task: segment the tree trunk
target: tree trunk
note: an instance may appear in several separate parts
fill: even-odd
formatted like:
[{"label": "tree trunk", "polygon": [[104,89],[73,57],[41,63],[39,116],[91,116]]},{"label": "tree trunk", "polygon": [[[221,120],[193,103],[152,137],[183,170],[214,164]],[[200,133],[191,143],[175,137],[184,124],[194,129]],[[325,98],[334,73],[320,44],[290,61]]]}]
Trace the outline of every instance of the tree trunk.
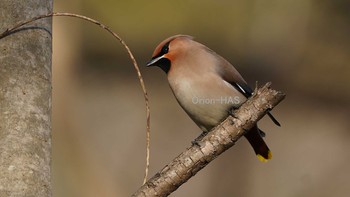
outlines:
[{"label": "tree trunk", "polygon": [[[51,17],[30,24],[11,33],[0,40],[0,197],[15,196],[31,196],[36,197],[47,196],[51,196],[50,172],[51,150],[51,60],[52,52]],[[28,0],[24,1],[0,0],[0,32],[4,31],[18,22],[41,14],[52,12],[52,0]]]}]

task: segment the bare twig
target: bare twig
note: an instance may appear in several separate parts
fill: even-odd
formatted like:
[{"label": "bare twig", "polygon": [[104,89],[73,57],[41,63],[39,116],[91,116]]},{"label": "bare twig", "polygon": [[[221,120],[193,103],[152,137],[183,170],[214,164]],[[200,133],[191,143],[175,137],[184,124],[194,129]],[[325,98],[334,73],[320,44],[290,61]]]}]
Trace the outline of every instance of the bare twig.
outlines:
[{"label": "bare twig", "polygon": [[254,92],[256,93],[250,98],[238,109],[234,111],[235,117],[230,116],[219,125],[216,127],[203,138],[188,148],[155,175],[142,186],[139,189],[133,196],[136,197],[161,196],[159,197],[167,196],[174,191],[198,172],[219,155],[234,145],[237,140],[242,136],[260,120],[266,113],[284,99],[285,95],[283,93],[270,89],[270,85],[269,83]]},{"label": "bare twig", "polygon": [[99,26],[108,32],[122,44],[126,50],[133,64],[139,79],[140,85],[141,85],[144,96],[146,109],[146,125],[147,123],[146,130],[146,165],[144,178],[143,183],[145,183],[147,179],[148,175],[149,164],[150,152],[150,111],[148,95],[146,89],[139,67],[131,51],[128,46],[125,42],[119,35],[112,31],[109,27],[94,19],[84,16],[76,14],[70,13],[48,13],[50,14],[40,15],[35,17],[18,23],[12,27],[7,29],[2,33],[0,35],[0,39],[10,34],[19,28],[27,24],[35,21],[41,19],[56,16],[65,16],[79,18],[95,24]]}]

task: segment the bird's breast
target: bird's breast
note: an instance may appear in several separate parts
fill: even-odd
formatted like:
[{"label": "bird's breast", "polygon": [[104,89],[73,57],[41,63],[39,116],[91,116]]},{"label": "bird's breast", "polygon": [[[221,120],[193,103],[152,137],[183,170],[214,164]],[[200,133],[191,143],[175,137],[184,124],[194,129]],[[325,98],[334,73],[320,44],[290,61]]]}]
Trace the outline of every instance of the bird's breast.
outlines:
[{"label": "bird's breast", "polygon": [[228,115],[228,111],[233,107],[237,107],[241,105],[241,103],[245,101],[245,97],[238,92],[234,87],[216,76],[194,76],[190,77],[178,77],[175,79],[168,78],[170,86],[177,100],[181,106],[192,119],[202,130],[207,131],[220,123]]}]

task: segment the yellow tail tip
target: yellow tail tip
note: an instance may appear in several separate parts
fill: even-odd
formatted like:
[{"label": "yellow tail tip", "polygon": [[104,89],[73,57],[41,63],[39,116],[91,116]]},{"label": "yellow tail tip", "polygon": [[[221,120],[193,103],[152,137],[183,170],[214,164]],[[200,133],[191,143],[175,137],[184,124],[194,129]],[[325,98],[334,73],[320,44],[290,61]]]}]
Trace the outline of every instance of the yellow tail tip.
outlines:
[{"label": "yellow tail tip", "polygon": [[266,162],[271,159],[272,159],[272,154],[270,150],[268,153],[268,157],[266,158],[259,154],[257,154],[258,159],[262,162]]}]

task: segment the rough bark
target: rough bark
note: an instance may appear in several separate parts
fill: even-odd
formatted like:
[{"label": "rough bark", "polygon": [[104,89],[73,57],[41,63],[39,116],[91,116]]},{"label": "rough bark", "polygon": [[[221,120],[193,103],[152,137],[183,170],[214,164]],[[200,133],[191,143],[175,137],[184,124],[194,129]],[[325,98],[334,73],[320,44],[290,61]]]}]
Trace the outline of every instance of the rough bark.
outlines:
[{"label": "rough bark", "polygon": [[[50,173],[51,143],[51,60],[52,50],[51,27],[51,17],[31,24],[19,29],[0,39],[0,197],[15,196],[31,196],[35,197],[46,196],[51,196]],[[22,1],[0,0],[0,32],[4,31],[18,22],[42,14],[52,12],[52,0],[32,0]]]},{"label": "rough bark", "polygon": [[219,155],[234,145],[237,140],[242,136],[251,128],[266,114],[267,110],[271,109],[279,103],[286,96],[282,93],[269,88],[270,84],[268,84],[257,91],[254,95],[237,110],[234,112],[235,117],[230,116],[208,134],[202,139],[188,148],[143,185],[133,196],[137,197],[162,196],[167,196],[174,191]]}]

